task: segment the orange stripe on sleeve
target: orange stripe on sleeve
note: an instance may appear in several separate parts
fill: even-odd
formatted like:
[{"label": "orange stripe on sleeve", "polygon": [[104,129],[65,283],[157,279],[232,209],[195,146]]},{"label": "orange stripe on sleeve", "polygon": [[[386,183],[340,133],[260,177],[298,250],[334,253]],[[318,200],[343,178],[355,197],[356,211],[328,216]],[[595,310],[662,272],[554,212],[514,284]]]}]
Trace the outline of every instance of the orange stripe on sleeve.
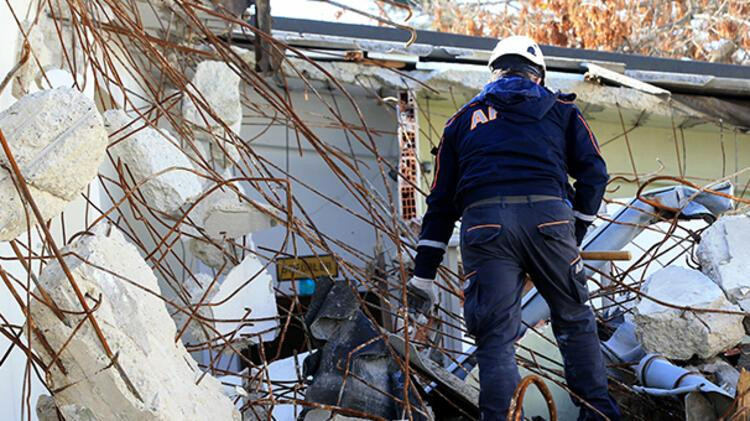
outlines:
[{"label": "orange stripe on sleeve", "polygon": [[582,122],[588,133],[592,144],[597,152],[597,153],[601,155],[600,149],[591,130],[583,117],[579,114],[577,114],[578,119]]},{"label": "orange stripe on sleeve", "polygon": [[444,137],[441,137],[441,139],[436,158],[435,171],[433,182],[431,186],[431,190],[433,190],[436,186],[439,174],[440,166],[440,159],[441,153],[444,143]]}]

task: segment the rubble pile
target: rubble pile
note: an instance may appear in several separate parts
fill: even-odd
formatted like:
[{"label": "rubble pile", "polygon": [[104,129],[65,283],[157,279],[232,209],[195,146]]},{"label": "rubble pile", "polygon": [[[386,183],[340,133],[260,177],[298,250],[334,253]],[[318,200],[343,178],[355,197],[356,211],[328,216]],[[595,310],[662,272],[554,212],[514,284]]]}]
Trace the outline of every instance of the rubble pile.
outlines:
[{"label": "rubble pile", "polygon": [[[713,419],[729,411],[740,381],[740,368],[746,368],[750,357],[745,317],[746,305],[750,293],[749,258],[745,239],[750,235],[750,218],[746,215],[721,217],[704,231],[696,253],[702,270],[671,266],[665,267],[652,274],[640,288],[641,295],[631,317],[627,316],[604,346],[605,354],[613,363],[627,361],[637,365],[636,374],[641,385],[635,387],[658,396],[687,394],[684,401],[687,419]],[[701,414],[709,414],[710,418],[701,418]]]},{"label": "rubble pile", "polygon": [[[0,128],[7,140],[14,157],[27,183],[33,199],[45,220],[55,217],[82,192],[96,175],[99,166],[103,161],[107,144],[107,135],[100,115],[92,101],[77,90],[66,88],[58,88],[27,95],[0,114]],[[34,221],[32,211],[23,204],[4,152],[0,157],[0,165],[9,170],[0,172],[0,241],[12,240],[27,230],[29,220]]]},{"label": "rubble pile", "polygon": [[[86,320],[69,281],[58,262],[50,263],[42,272],[39,282],[58,306],[69,311],[61,321],[45,303],[34,300],[29,308],[33,319],[53,349],[60,350],[59,361],[66,371],[55,365],[50,365],[47,383],[59,408],[75,405],[86,408],[99,420],[117,419],[142,420],[193,419],[240,420],[239,413],[229,399],[222,394],[220,385],[211,375],[204,375],[179,341],[175,342],[176,328],[161,299],[156,277],[133,245],[129,243],[116,228],[99,225],[95,232],[85,234],[62,251],[68,256],[64,259],[81,291],[85,291],[87,300],[108,344],[115,356],[115,362],[108,358],[90,322]],[[37,342],[33,342],[34,349],[47,365],[54,358]]]},{"label": "rubble pile", "polygon": [[[350,283],[322,278],[317,280],[317,288],[305,318],[305,323],[319,347],[304,360],[304,376],[311,379],[305,396],[306,400],[314,403],[339,406],[387,419],[400,419],[401,407],[391,396],[404,397],[404,386],[397,364],[375,325],[363,312]],[[305,412],[305,420],[321,420],[321,411],[310,410]],[[412,402],[415,408],[420,408],[419,402]],[[408,396],[415,396],[413,391]]]}]

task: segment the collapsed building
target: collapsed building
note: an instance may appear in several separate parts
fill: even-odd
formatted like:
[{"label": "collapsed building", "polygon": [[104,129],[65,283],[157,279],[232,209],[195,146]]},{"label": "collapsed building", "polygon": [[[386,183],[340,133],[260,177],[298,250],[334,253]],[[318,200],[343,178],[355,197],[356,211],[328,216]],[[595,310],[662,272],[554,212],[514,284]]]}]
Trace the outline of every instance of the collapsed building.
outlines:
[{"label": "collapsed building", "polygon": [[[270,22],[262,0],[247,10],[245,2],[91,2],[75,4],[12,1],[1,19],[14,47],[3,53],[0,126],[3,134],[0,274],[3,280],[0,370],[8,419],[32,417],[54,420],[159,419],[327,419],[333,416],[378,419],[471,419],[476,417],[477,382],[471,337],[466,335],[461,316],[462,269],[457,236],[451,242],[440,274],[441,300],[435,323],[419,336],[397,330],[405,277],[409,270],[442,123],[487,82],[484,63],[494,40],[420,31],[277,18]],[[741,370],[750,360],[745,320],[750,292],[747,249],[741,244],[750,228],[745,214],[750,120],[750,79],[747,68],[548,47],[550,88],[572,92],[597,135],[613,176],[600,219],[583,244],[584,251],[629,250],[634,257],[626,262],[586,261],[614,393],[631,419],[702,419],[700,414],[723,415],[744,407]],[[548,328],[546,304],[532,287],[523,302],[526,333],[519,341],[518,359],[525,372],[543,378],[561,420],[576,411],[566,394],[561,362]],[[530,393],[525,402],[526,415],[547,416],[547,399]]]}]

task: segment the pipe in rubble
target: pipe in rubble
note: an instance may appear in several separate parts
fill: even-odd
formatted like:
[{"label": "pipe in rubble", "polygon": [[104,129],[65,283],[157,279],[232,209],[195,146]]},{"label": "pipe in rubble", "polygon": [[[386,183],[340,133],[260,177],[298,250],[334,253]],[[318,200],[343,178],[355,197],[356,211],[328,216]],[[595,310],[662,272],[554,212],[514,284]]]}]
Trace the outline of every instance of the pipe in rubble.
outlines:
[{"label": "pipe in rubble", "polygon": [[734,398],[733,394],[710,382],[701,375],[680,367],[674,365],[665,358],[658,354],[650,354],[641,359],[636,370],[636,373],[639,383],[644,386],[636,389],[647,393],[660,396],[667,395],[675,395],[698,390],[705,393],[716,393],[725,396],[730,399]]}]

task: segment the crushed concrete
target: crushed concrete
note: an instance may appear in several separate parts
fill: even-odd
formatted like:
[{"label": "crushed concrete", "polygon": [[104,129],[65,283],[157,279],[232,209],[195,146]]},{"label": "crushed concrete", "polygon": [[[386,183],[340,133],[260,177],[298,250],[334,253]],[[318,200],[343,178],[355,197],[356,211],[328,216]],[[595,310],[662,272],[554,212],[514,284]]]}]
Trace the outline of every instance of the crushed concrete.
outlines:
[{"label": "crushed concrete", "polygon": [[[25,96],[0,114],[0,126],[7,140],[35,201],[45,221],[55,217],[80,194],[96,175],[99,165],[103,161],[107,144],[107,136],[101,117],[92,100],[74,89],[58,88],[34,93]],[[10,172],[7,157],[0,151],[0,164],[3,168],[0,175],[0,241],[11,240],[27,230],[27,219],[26,212]],[[30,221],[36,223],[29,208]]]},{"label": "crushed concrete", "polygon": [[[181,207],[194,199],[202,193],[203,185],[201,178],[193,172],[195,167],[185,153],[176,146],[177,142],[168,132],[148,126],[143,127],[146,122],[135,115],[128,114],[122,110],[111,110],[104,113],[106,128],[113,141],[117,142],[110,151],[116,163],[119,159],[129,171],[124,173],[132,175],[134,183],[146,182],[139,188],[149,206],[178,219],[182,214]],[[124,136],[128,136],[120,141]]]},{"label": "crushed concrete", "polygon": [[[686,312],[682,310],[664,306],[643,296],[635,308],[634,317],[637,338],[645,350],[651,353],[659,353],[670,359],[685,360],[695,355],[707,359],[739,343],[745,334],[741,316],[727,314]],[[687,306],[697,308],[735,310],[740,311],[739,307],[729,302],[721,289],[700,271],[680,267],[670,266],[656,272],[649,277],[641,289],[644,294],[659,300],[679,306]]]},{"label": "crushed concrete", "polygon": [[724,290],[730,301],[738,304],[742,301],[750,298],[750,247],[747,246],[747,242],[750,237],[750,218],[746,215],[721,217],[703,233],[700,244],[697,249],[697,256],[703,271]]},{"label": "crushed concrete", "polygon": [[[39,301],[32,301],[30,307],[31,315],[53,349],[61,349],[81,321],[81,327],[67,344],[59,359],[67,371],[66,375],[54,364],[47,375],[47,386],[55,392],[54,397],[58,406],[77,405],[88,408],[98,420],[130,419],[135,420],[240,420],[240,415],[230,400],[222,394],[221,384],[207,374],[196,384],[197,379],[203,374],[180,341],[175,342],[176,329],[163,301],[158,297],[161,293],[155,276],[136,248],[115,228],[101,225],[91,234],[85,234],[62,251],[79,288],[84,292],[105,337],[117,360],[114,364],[106,355],[90,323],[80,314],[66,314],[65,321],[60,321],[48,307]],[[83,311],[57,261],[43,268],[39,281],[59,306],[70,311]],[[41,359],[48,365],[52,357],[35,341],[32,346]]]}]

